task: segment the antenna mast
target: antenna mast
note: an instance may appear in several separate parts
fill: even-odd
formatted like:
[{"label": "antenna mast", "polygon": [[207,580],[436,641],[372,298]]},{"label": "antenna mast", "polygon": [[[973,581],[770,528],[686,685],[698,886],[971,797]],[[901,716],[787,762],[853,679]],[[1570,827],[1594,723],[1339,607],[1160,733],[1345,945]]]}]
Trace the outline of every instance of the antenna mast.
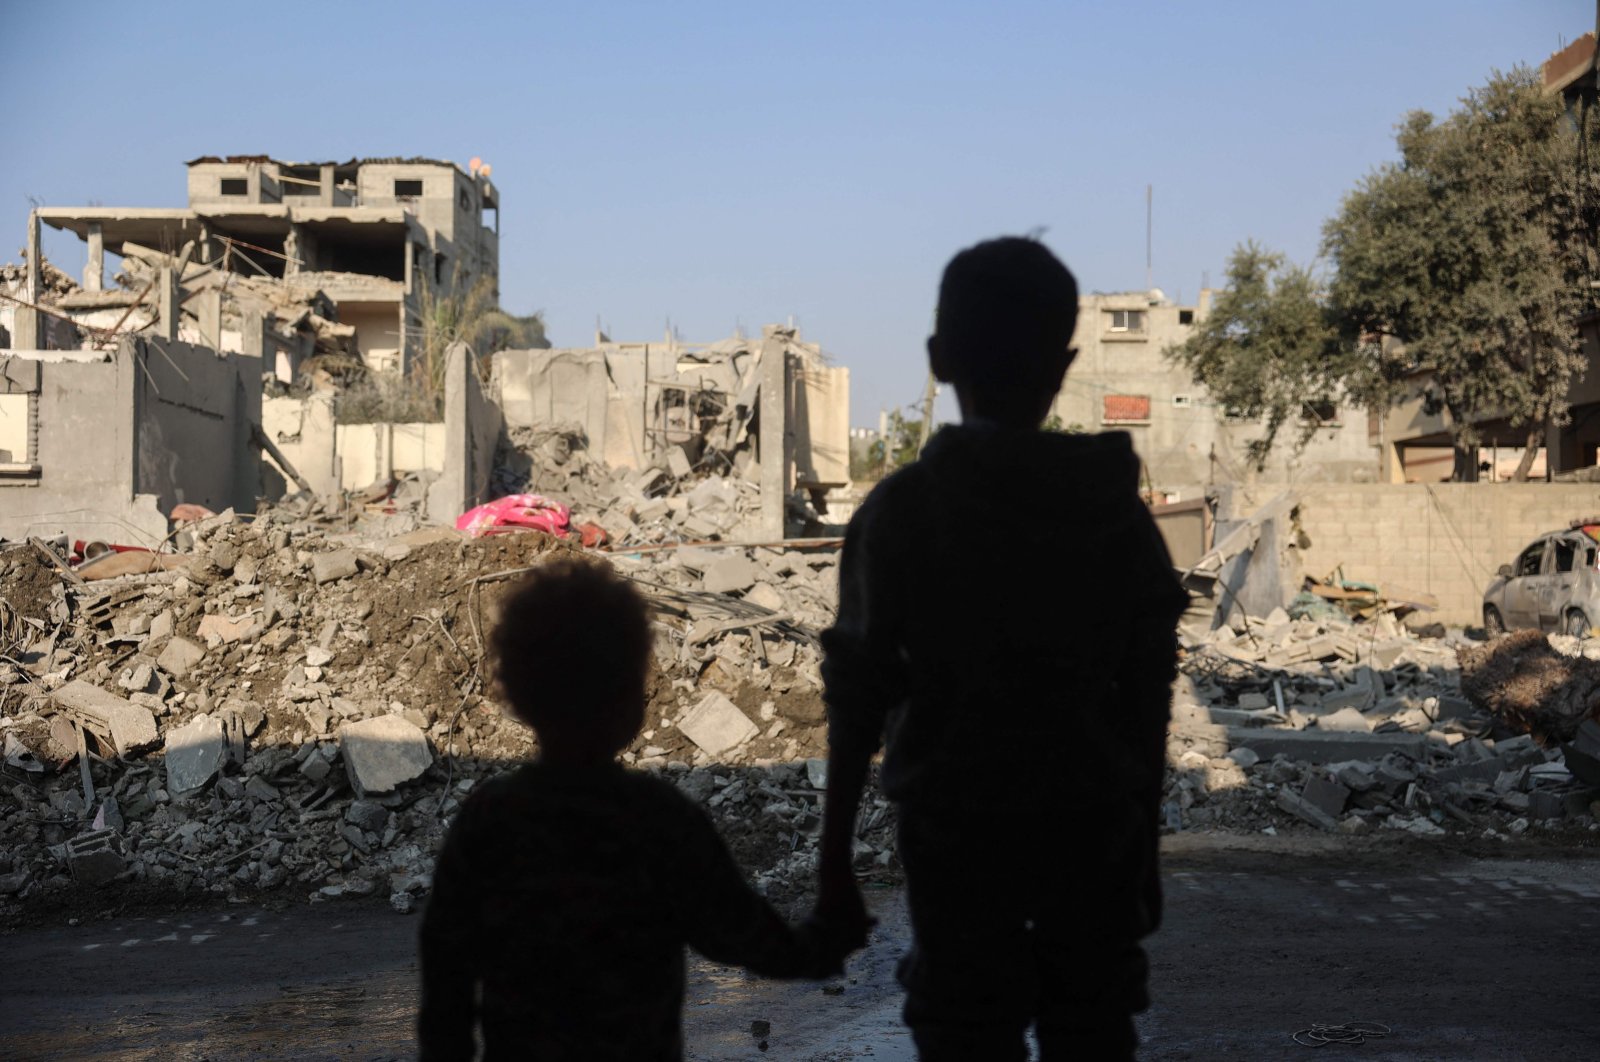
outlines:
[{"label": "antenna mast", "polygon": [[1147,208],[1146,271],[1146,291],[1150,290],[1153,286],[1152,267],[1152,239],[1153,217],[1153,184],[1147,184],[1146,204]]}]

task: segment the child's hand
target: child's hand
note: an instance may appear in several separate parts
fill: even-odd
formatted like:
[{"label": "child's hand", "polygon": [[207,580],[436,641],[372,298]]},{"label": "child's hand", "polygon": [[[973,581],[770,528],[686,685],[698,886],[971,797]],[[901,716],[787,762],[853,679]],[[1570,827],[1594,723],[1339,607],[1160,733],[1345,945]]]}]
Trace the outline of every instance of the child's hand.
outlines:
[{"label": "child's hand", "polygon": [[818,965],[811,976],[818,977],[832,976],[843,973],[843,961],[849,954],[866,946],[870,929],[877,923],[866,911],[862,896],[853,876],[845,873],[832,880],[826,877],[821,881],[818,902],[805,924],[812,936]]},{"label": "child's hand", "polygon": [[876,924],[875,920],[864,916],[861,923],[843,924],[825,922],[813,913],[804,923],[809,945],[809,967],[804,976],[820,979],[842,975],[844,971],[844,960],[850,954],[866,946],[870,927]]}]

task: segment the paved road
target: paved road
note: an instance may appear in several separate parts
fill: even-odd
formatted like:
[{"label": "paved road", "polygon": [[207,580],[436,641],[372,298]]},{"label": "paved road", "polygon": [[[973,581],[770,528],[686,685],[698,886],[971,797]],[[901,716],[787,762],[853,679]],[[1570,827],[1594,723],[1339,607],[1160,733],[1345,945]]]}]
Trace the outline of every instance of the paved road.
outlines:
[{"label": "paved road", "polygon": [[[1305,1056],[1288,1036],[1315,1021],[1372,1020],[1393,1027],[1390,1038],[1323,1051],[1360,1060],[1600,1058],[1594,993],[1600,982],[1600,861],[1543,854],[1533,860],[1442,858],[1351,864],[1337,852],[1207,850],[1204,846],[1169,857],[1168,925],[1152,944],[1157,1005],[1140,1022],[1144,1056],[1151,1059],[1290,1058]],[[21,931],[0,942],[0,1056],[13,1060],[392,1059],[412,1057],[415,920],[370,906],[326,905],[278,912],[238,909]],[[815,985],[762,983],[702,962],[692,968],[686,1019],[692,1057],[700,1059],[896,1060],[914,1057],[899,1024],[892,968],[906,934],[901,897],[888,892],[872,898],[883,920],[874,946],[855,962],[841,994],[826,994]],[[755,1018],[772,1023],[769,1051],[761,1053],[748,1029]]]}]

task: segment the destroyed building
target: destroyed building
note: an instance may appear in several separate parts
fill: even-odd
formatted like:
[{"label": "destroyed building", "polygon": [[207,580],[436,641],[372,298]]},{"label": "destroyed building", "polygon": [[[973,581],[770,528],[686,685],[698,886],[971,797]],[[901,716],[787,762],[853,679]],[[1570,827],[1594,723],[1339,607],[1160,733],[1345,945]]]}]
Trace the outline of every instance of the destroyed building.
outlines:
[{"label": "destroyed building", "polygon": [[[30,230],[41,224],[78,234],[88,247],[80,289],[51,298],[45,317],[90,328],[114,328],[148,307],[148,291],[106,285],[105,254],[120,255],[136,269],[143,263],[163,264],[189,247],[179,279],[193,290],[227,292],[258,311],[296,318],[309,312],[338,322],[329,331],[370,369],[407,371],[421,346],[426,300],[467,289],[485,279],[498,291],[499,196],[486,167],[475,163],[466,171],[451,162],[424,158],[368,158],[344,162],[292,163],[261,156],[206,156],[188,162],[188,205],[182,208],[40,207],[30,217]],[[233,333],[204,295],[191,310],[195,319],[185,339],[221,350],[238,349]],[[273,364],[285,382],[291,380],[305,350],[286,342],[274,354]],[[24,301],[38,307],[42,293],[35,285],[23,295]],[[34,311],[26,310],[20,334],[32,335]],[[12,346],[36,345],[15,337]]]},{"label": "destroyed building", "polygon": [[1203,289],[1195,305],[1180,305],[1158,289],[1138,292],[1082,295],[1072,344],[1078,353],[1051,411],[1065,428],[1086,431],[1127,430],[1145,467],[1148,482],[1142,484],[1157,502],[1200,498],[1209,487],[1224,483],[1373,482],[1378,476],[1377,454],[1364,411],[1332,401],[1308,404],[1303,415],[1318,422],[1317,431],[1301,452],[1276,448],[1261,471],[1253,470],[1247,444],[1262,435],[1261,423],[1233,415],[1210,397],[1185,368],[1167,359],[1165,350],[1186,340],[1211,309],[1214,293]]}]

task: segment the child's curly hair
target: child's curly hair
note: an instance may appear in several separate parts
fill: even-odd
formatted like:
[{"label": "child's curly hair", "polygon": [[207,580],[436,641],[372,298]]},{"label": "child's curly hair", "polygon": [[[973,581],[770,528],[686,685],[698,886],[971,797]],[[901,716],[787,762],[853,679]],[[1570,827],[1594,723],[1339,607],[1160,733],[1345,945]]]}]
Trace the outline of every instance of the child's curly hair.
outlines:
[{"label": "child's curly hair", "polygon": [[576,559],[551,560],[521,582],[501,602],[499,619],[490,637],[494,674],[513,713],[537,729],[547,722],[569,728],[581,725],[596,712],[640,703],[653,639],[645,602],[639,593],[605,562]]}]

